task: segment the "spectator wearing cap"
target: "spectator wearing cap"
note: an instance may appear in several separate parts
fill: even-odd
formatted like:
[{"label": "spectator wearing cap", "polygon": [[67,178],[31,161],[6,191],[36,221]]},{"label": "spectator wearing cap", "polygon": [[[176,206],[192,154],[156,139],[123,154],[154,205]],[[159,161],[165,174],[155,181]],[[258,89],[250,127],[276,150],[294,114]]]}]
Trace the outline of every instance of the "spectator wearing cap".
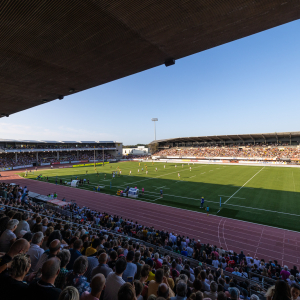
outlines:
[{"label": "spectator wearing cap", "polygon": [[38,232],[33,235],[32,242],[28,251],[27,254],[30,255],[31,262],[31,266],[30,271],[33,272],[40,258],[44,252],[44,250],[40,247],[43,241],[44,236],[42,232]]},{"label": "spectator wearing cap", "polygon": [[120,288],[125,282],[122,278],[123,273],[126,269],[126,264],[127,266],[126,260],[123,258],[119,258],[116,263],[116,267],[115,265],[116,271],[112,272],[107,276],[105,289],[104,296],[104,300],[118,300],[118,292]]},{"label": "spectator wearing cap", "polygon": [[289,270],[288,272],[288,268],[285,264],[284,269],[280,272],[280,276],[281,275],[283,280],[287,280],[289,278],[290,274]]},{"label": "spectator wearing cap", "polygon": [[41,279],[32,282],[29,286],[27,292],[27,299],[34,300],[58,300],[59,296],[61,292],[61,289],[55,287],[54,284],[56,278],[59,273],[60,269],[60,261],[57,257],[52,257],[43,264],[41,272],[42,272]]},{"label": "spectator wearing cap", "polygon": [[122,277],[125,282],[129,281],[128,280],[128,277],[130,277],[134,278],[137,272],[137,265],[132,262],[134,258],[134,253],[133,251],[129,251],[126,258],[127,263],[126,270],[124,272]]},{"label": "spectator wearing cap", "polygon": [[99,260],[99,265],[92,270],[91,277],[92,278],[97,274],[103,274],[106,279],[108,275],[108,274],[114,271],[107,265],[108,257],[109,256],[105,253],[102,253],[99,257],[98,262]]},{"label": "spectator wearing cap", "polygon": [[6,229],[2,234],[0,238],[0,252],[2,252],[6,253],[9,249],[12,244],[16,241],[16,236],[14,233],[15,229],[16,231],[17,226],[19,223],[19,221],[15,219],[10,219],[7,224]]}]

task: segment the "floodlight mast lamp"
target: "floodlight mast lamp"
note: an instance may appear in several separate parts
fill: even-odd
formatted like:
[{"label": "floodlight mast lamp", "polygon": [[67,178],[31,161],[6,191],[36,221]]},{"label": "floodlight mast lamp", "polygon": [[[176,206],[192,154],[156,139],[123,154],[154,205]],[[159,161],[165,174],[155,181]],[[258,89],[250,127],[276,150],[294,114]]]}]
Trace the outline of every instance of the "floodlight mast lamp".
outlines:
[{"label": "floodlight mast lamp", "polygon": [[155,122],[158,121],[158,118],[154,118],[150,119],[154,122],[154,140],[156,140],[156,129]]}]

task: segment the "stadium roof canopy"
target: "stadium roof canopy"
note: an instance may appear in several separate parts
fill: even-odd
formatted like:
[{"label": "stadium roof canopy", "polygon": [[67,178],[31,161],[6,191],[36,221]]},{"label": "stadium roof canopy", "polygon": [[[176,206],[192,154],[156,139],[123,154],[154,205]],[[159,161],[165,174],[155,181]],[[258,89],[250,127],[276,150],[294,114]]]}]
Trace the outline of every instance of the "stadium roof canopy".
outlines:
[{"label": "stadium roof canopy", "polygon": [[167,0],[163,1],[151,0],[121,0],[107,1],[85,0],[78,1],[62,0],[47,1],[43,0],[27,0],[25,1],[1,1],[0,60],[0,98],[1,104],[0,115],[3,116],[27,109],[58,98],[112,81],[162,64],[171,59],[178,59],[295,20],[300,18],[300,0],[262,0],[258,1],[248,0],[239,1],[233,0],[216,1],[212,0]]},{"label": "stadium roof canopy", "polygon": [[37,140],[22,140],[4,139],[0,139],[0,143],[23,143],[42,144],[88,144],[99,143],[112,144],[117,143],[119,142],[113,141],[55,141]]},{"label": "stadium roof canopy", "polygon": [[169,143],[175,143],[202,142],[212,143],[219,142],[234,142],[245,141],[245,142],[262,140],[267,141],[271,139],[277,140],[284,139],[288,140],[298,138],[300,142],[300,132],[283,132],[281,133],[272,133],[250,134],[228,135],[201,136],[197,137],[182,137],[167,139],[153,141],[149,144],[153,144],[158,143],[158,144]]}]

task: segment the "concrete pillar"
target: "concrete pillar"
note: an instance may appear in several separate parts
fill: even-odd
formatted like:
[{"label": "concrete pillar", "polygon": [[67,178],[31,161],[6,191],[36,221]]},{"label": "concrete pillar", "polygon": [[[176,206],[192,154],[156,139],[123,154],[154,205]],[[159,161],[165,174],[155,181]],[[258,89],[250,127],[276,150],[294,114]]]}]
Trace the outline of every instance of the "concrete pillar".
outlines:
[{"label": "concrete pillar", "polygon": [[59,151],[57,151],[57,160],[59,160]]},{"label": "concrete pillar", "polygon": [[15,160],[17,163],[17,151],[15,154]]},{"label": "concrete pillar", "polygon": [[36,160],[38,163],[38,152],[36,152]]}]

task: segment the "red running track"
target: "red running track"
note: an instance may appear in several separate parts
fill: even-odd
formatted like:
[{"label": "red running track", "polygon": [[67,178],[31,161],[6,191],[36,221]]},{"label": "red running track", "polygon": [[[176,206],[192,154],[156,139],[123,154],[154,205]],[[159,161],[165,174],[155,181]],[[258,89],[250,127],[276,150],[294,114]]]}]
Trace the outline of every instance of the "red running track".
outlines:
[{"label": "red running track", "polygon": [[164,230],[197,239],[200,239],[202,243],[208,243],[223,247],[226,250],[232,250],[238,253],[243,250],[245,254],[249,253],[253,257],[276,260],[283,265],[285,264],[291,267],[295,265],[299,267],[299,262],[298,253],[300,246],[300,233],[292,231],[236,220],[212,215],[208,216],[204,213],[195,212],[157,204],[115,196],[43,182],[28,180],[18,176],[14,171],[2,173],[1,181],[13,182],[22,186],[27,186],[30,191],[45,195],[56,191],[60,200],[64,197],[68,200],[75,200],[78,205],[85,206],[98,211],[120,216],[137,222],[146,226],[154,226],[155,229]]}]

